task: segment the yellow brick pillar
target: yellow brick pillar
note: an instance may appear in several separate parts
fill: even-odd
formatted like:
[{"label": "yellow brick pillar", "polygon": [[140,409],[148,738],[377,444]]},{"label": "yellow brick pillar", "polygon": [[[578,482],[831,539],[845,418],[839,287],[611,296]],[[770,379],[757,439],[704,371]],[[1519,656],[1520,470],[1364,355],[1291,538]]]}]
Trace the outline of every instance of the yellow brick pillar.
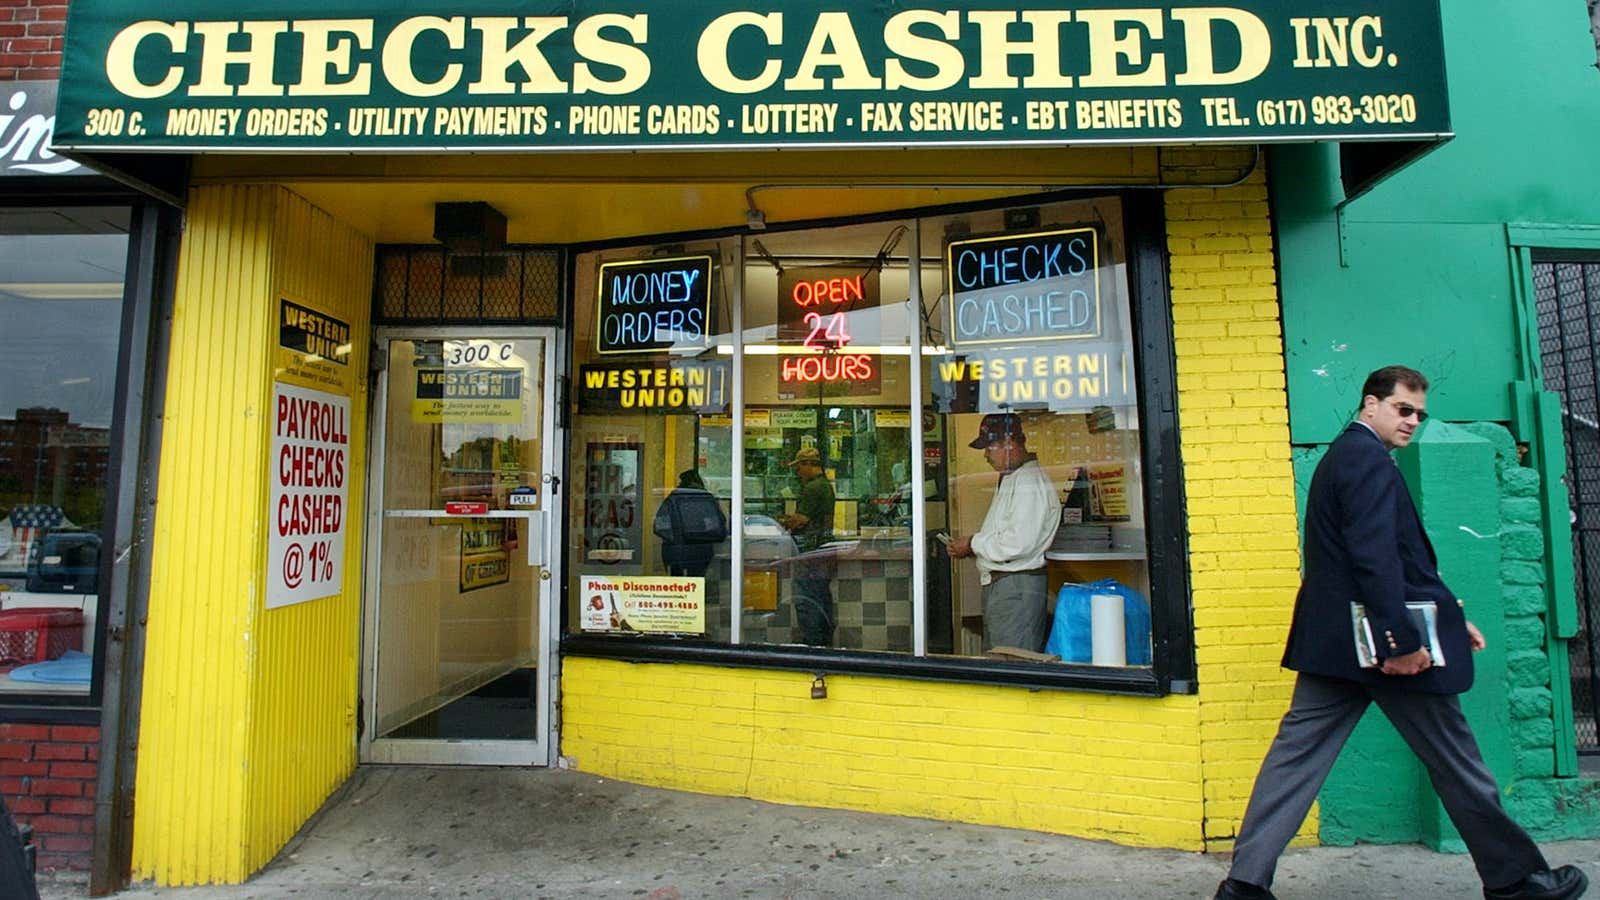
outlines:
[{"label": "yellow brick pillar", "polygon": [[[1278,287],[1265,173],[1259,166],[1243,184],[1229,188],[1168,191],[1166,205],[1182,452],[1187,506],[1199,702],[1201,768],[1205,794],[1204,839],[1208,850],[1231,847],[1260,761],[1288,703],[1293,677],[1278,667],[1298,582],[1299,557]],[[1228,159],[1211,151],[1182,151],[1190,163],[1222,166]],[[1252,155],[1240,150],[1235,161],[1248,166]],[[1301,837],[1315,836],[1314,814]]]}]

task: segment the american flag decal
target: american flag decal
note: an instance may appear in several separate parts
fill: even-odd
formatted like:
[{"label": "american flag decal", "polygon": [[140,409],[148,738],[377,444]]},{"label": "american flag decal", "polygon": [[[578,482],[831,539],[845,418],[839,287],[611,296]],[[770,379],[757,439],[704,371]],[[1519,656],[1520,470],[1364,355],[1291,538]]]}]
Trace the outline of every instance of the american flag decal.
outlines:
[{"label": "american flag decal", "polygon": [[12,528],[13,544],[25,560],[31,555],[33,539],[38,532],[62,527],[66,522],[66,517],[60,507],[42,504],[24,504],[13,507],[8,516]]},{"label": "american flag decal", "polygon": [[41,504],[25,504],[14,507],[8,515],[14,529],[24,528],[33,529],[45,528],[50,529],[59,528],[65,521],[64,513],[60,507]]}]

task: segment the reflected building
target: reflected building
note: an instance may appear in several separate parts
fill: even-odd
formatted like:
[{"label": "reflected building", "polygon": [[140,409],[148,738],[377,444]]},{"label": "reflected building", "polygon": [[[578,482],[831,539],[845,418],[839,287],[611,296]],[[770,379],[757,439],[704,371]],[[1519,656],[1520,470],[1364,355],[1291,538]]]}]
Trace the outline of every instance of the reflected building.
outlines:
[{"label": "reflected building", "polygon": [[70,522],[89,527],[97,525],[104,506],[104,485],[109,462],[109,429],[72,424],[67,411],[46,407],[19,408],[12,419],[0,419],[0,510],[23,504],[41,504],[61,508]]}]

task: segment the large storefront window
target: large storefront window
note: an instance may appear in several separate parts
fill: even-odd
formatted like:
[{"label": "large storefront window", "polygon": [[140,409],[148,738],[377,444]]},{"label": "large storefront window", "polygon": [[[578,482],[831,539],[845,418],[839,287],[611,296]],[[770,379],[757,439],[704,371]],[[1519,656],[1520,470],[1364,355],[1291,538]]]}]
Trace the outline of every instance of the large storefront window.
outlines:
[{"label": "large storefront window", "polygon": [[[1059,657],[1062,662],[1134,667],[1151,664],[1151,636],[1139,411],[1123,217],[1120,201],[1111,198],[923,219],[922,246],[940,249],[940,267],[924,270],[925,382],[940,428],[929,445],[930,533],[952,535],[946,553],[959,556],[949,568],[949,597],[930,597],[930,608],[949,617],[949,631],[930,635],[930,645],[966,656],[1012,647]],[[1042,622],[1030,597],[1039,590],[1048,597]]]},{"label": "large storefront window", "polygon": [[571,511],[567,561],[569,630],[576,633],[673,634],[726,643],[733,639],[730,536],[732,373],[731,297],[737,295],[737,245],[724,241],[615,250],[580,256],[574,278],[576,302],[571,393],[575,413],[568,433]]},{"label": "large storefront window", "polygon": [[1151,541],[1151,528],[1173,532],[1172,487],[1152,489],[1146,429],[1156,420],[1170,432],[1171,408],[1156,415],[1143,402],[1139,348],[1170,374],[1168,343],[1164,295],[1140,315],[1130,232],[1159,223],[1130,224],[1126,197],[1102,197],[760,234],[708,243],[626,248],[578,255],[571,460],[574,537],[568,555],[568,633],[654,647],[741,647],[755,659],[844,651],[947,663],[981,659],[998,671],[1077,672],[1090,679],[1162,668],[1157,651],[1187,629],[1183,580],[1152,575],[1181,565],[1181,538]]},{"label": "large storefront window", "polygon": [[88,694],[90,690],[103,524],[108,503],[108,474],[130,212],[126,207],[0,209],[0,357],[0,693]]},{"label": "large storefront window", "polygon": [[910,352],[915,324],[910,303],[909,222],[893,221],[746,238],[743,311],[745,597],[742,629],[746,642],[901,652],[913,650],[910,441],[911,405]]}]

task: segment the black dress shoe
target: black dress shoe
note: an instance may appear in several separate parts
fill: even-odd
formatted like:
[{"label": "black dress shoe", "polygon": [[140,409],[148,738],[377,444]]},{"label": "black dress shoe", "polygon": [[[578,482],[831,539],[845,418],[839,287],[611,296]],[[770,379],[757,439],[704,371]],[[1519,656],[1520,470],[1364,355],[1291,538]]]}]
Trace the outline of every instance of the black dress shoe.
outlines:
[{"label": "black dress shoe", "polygon": [[1219,884],[1214,900],[1278,900],[1269,889],[1230,878],[1227,878]]},{"label": "black dress shoe", "polygon": [[1486,900],[1574,900],[1584,894],[1587,886],[1587,876],[1575,866],[1566,865],[1552,870],[1548,869],[1532,873],[1515,884],[1496,889],[1485,888],[1483,893]]}]

